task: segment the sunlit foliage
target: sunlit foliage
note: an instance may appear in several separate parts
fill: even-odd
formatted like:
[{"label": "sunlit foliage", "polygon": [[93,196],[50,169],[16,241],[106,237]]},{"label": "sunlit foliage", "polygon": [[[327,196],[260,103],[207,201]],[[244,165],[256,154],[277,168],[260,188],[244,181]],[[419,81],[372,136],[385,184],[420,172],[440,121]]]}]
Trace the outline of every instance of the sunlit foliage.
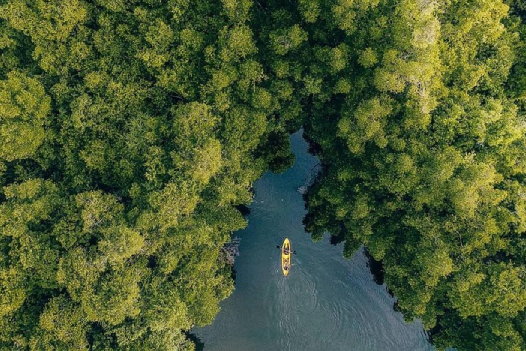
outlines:
[{"label": "sunlit foliage", "polygon": [[211,1],[5,0],[0,3],[0,350],[193,350],[182,331],[211,322],[219,309],[218,302],[228,296],[233,288],[230,271],[219,251],[232,232],[246,225],[236,205],[251,202],[251,185],[266,169],[283,170],[292,161],[288,145],[289,120],[299,117],[299,113],[282,118],[278,113],[280,101],[286,98],[272,94],[263,68],[258,59],[256,41],[248,22],[252,1]]},{"label": "sunlit foliage", "polygon": [[526,343],[526,211],[525,162],[526,32],[526,3],[522,0],[308,0],[286,1],[219,0],[205,1],[173,0],[0,0],[0,350],[192,350],[182,331],[211,322],[233,287],[229,271],[219,253],[231,232],[246,225],[236,206],[250,202],[252,184],[265,170],[284,171],[294,161],[288,146],[289,133],[301,127],[323,163],[322,171],[306,196],[309,211],[304,224],[315,240],[327,231],[344,241],[344,254],[349,258],[362,244],[384,264],[387,282],[407,320],[421,318],[438,348],[453,346],[461,350],[524,350]]},{"label": "sunlit foliage", "polygon": [[[398,299],[398,306],[408,321],[419,317],[431,331],[432,339],[438,347],[454,346],[461,350],[523,350],[526,343],[524,323],[526,303],[525,172],[524,152],[526,144],[523,103],[524,89],[520,58],[524,56],[519,34],[522,30],[515,15],[510,16],[508,6],[501,1],[469,1],[382,0],[376,1],[355,1],[303,2],[290,12],[303,16],[300,26],[307,30],[309,57],[298,81],[306,86],[316,81],[318,89],[309,91],[310,107],[305,131],[325,166],[319,178],[307,195],[309,213],[305,220],[307,228],[316,240],[326,231],[345,240],[343,253],[349,257],[363,243],[376,259],[384,262],[387,283]],[[291,66],[295,56],[282,60]]]}]

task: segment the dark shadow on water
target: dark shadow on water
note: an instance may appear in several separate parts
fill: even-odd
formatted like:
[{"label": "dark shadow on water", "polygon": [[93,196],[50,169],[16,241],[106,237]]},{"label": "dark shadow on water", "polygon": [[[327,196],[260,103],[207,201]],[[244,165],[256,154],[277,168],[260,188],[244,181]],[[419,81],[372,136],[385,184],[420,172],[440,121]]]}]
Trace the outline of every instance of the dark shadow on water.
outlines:
[{"label": "dark shadow on water", "polygon": [[232,266],[231,273],[231,277],[233,281],[235,287],[236,283],[236,278],[237,272]]},{"label": "dark shadow on water", "polygon": [[[401,310],[399,306],[398,301],[396,301],[393,305],[393,310],[397,312],[400,312],[401,314]],[[391,294],[393,293],[389,290],[388,290],[390,294]],[[392,296],[394,295],[390,295]]]},{"label": "dark shadow on water", "polygon": [[[385,281],[384,277],[385,273],[383,265],[381,261],[375,260],[369,252],[365,246],[364,248],[364,253],[367,259],[367,265],[373,277],[374,282],[379,285],[384,285]],[[400,307],[399,309],[398,301],[393,302],[393,310],[396,312],[401,312]],[[385,286],[387,293],[394,299],[394,294],[392,290]]]},{"label": "dark shadow on water", "polygon": [[329,240],[330,244],[335,246],[341,243],[345,240],[345,236],[342,230],[338,235],[331,235]]},{"label": "dark shadow on water", "polygon": [[247,206],[243,204],[241,204],[236,206],[236,209],[240,211],[243,216],[243,217],[247,217],[251,213],[251,209]]},{"label": "dark shadow on water", "polygon": [[186,331],[185,334],[187,338],[188,339],[192,341],[195,345],[195,351],[203,351],[205,346],[204,344],[198,336],[193,333]]},{"label": "dark shadow on water", "polygon": [[385,284],[384,283],[384,270],[382,262],[380,261],[375,260],[369,252],[367,248],[364,248],[364,253],[367,258],[367,265],[369,268],[376,284],[381,285]]}]

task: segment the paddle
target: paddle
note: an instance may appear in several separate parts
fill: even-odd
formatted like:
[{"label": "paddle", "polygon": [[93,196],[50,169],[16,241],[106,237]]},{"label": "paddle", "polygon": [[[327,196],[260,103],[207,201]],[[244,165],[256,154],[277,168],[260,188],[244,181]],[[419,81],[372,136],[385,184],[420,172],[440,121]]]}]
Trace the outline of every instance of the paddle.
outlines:
[{"label": "paddle", "polygon": [[[281,249],[281,246],[277,245],[276,244],[276,248]],[[293,250],[293,254],[296,255],[297,254],[296,250]]]}]

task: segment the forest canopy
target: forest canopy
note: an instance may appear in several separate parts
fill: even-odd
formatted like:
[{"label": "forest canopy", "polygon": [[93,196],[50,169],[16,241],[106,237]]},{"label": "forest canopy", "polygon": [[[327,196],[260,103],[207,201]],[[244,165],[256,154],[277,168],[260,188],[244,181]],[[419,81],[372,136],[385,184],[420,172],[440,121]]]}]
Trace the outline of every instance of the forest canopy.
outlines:
[{"label": "forest canopy", "polygon": [[526,350],[526,132],[525,115],[526,81],[526,3],[521,0],[299,0],[295,1],[209,0],[0,0],[0,350],[192,350],[194,346],[184,335],[191,327],[209,324],[220,309],[218,303],[233,291],[231,272],[221,252],[231,233],[247,225],[238,207],[252,201],[252,183],[267,171],[282,172],[293,163],[288,136],[301,127],[324,167],[305,197],[309,213],[303,221],[315,240],[328,231],[343,243],[347,258],[363,245],[383,264],[388,285],[407,321],[420,317],[437,348],[455,347],[459,350]]},{"label": "forest canopy", "polygon": [[[344,242],[344,254],[349,256],[364,243],[374,259],[383,261],[386,283],[397,298],[397,305],[407,320],[421,318],[437,348],[455,347],[460,350],[524,350],[526,343],[526,265],[525,138],[523,69],[524,31],[519,4],[511,9],[501,1],[442,1],[404,0],[400,1],[360,1],[347,8],[346,28],[337,23],[339,6],[319,7],[319,19],[334,16],[334,21],[312,21],[301,6],[298,11],[319,48],[313,49],[332,52],[343,46],[350,49],[336,74],[332,59],[324,72],[317,76],[324,94],[314,95],[305,124],[307,136],[316,146],[324,167],[318,181],[311,187],[307,199],[309,211],[305,224],[316,240],[327,230]],[[331,56],[327,54],[312,62],[310,70],[320,67]],[[350,88],[342,90],[342,78]]]},{"label": "forest canopy", "polygon": [[267,169],[278,171],[289,166],[292,160],[288,145],[288,134],[295,129],[299,109],[291,109],[286,118],[277,114],[287,102],[269,85],[257,52],[253,30],[247,25],[251,2],[191,1],[157,1],[9,0],[0,2],[0,136],[0,350],[193,350],[183,332],[193,326],[209,324],[219,310],[218,303],[234,289],[229,268],[219,251],[232,232],[245,226],[245,221],[236,206],[250,202],[252,183]]}]

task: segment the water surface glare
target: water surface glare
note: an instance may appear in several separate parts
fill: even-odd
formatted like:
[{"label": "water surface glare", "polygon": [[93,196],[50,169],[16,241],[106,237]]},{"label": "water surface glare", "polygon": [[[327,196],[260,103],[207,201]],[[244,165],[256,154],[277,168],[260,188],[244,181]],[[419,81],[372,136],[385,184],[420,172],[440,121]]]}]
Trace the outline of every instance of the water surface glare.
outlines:
[{"label": "water surface glare", "polygon": [[[357,252],[350,261],[342,258],[342,247],[329,245],[327,237],[321,242],[313,243],[302,225],[302,219],[305,214],[304,204],[301,194],[296,190],[303,184],[309,172],[318,161],[307,152],[307,145],[299,132],[290,137],[296,159],[294,166],[284,174],[279,175],[268,173],[255,183],[256,196],[252,204],[248,227],[235,234],[241,238],[240,254],[235,263],[237,274],[235,292],[221,304],[221,310],[212,325],[192,330],[204,341],[205,351],[265,351],[269,350],[290,351],[359,351],[434,350],[427,340],[420,322],[405,324],[401,314],[393,310],[394,299],[387,294],[386,287],[376,284],[367,266],[367,259],[362,252]],[[290,237],[292,248],[298,252],[293,257],[291,271],[288,277],[282,276],[280,264],[280,252],[275,245],[281,245],[285,237]]]}]

